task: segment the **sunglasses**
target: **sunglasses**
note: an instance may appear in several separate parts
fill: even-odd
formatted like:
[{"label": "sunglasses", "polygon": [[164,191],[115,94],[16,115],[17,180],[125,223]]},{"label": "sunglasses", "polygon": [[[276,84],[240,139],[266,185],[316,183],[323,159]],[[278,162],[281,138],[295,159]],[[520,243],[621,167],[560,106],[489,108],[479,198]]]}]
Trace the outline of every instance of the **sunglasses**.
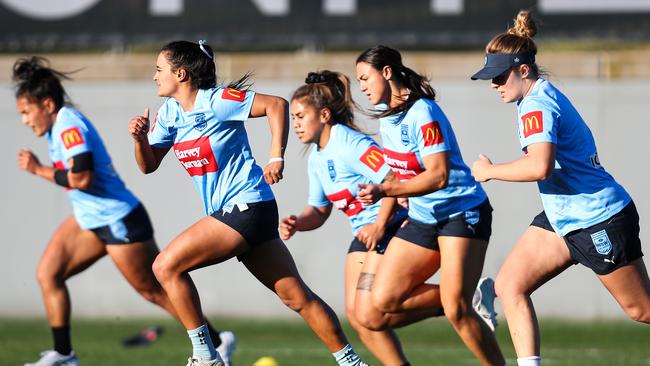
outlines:
[{"label": "sunglasses", "polygon": [[498,85],[504,85],[507,81],[509,77],[509,76],[513,69],[511,68],[493,78],[492,79],[492,83]]}]

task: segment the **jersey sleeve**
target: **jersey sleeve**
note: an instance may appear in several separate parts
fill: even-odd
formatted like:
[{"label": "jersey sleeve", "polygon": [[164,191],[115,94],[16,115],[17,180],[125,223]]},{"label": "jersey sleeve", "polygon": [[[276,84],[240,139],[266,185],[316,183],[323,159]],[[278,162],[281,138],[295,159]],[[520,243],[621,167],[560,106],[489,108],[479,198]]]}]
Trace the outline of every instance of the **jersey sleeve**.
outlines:
[{"label": "jersey sleeve", "polygon": [[60,146],[62,160],[67,161],[77,155],[87,152],[92,152],[92,146],[89,137],[90,134],[87,128],[81,123],[74,123],[66,121],[55,133],[55,138],[59,140],[57,145]]},{"label": "jersey sleeve", "polygon": [[224,88],[215,93],[215,97],[213,100],[213,109],[218,120],[223,121],[246,121],[250,114],[256,94],[250,90],[245,91],[229,88]]},{"label": "jersey sleeve", "polygon": [[361,137],[348,142],[346,145],[347,149],[340,151],[341,157],[345,162],[349,169],[356,173],[369,179],[375,183],[381,183],[391,169],[386,163],[385,165],[383,151],[373,139],[364,135],[360,135]]},{"label": "jersey sleeve", "polygon": [[148,139],[151,146],[161,148],[169,148],[173,146],[176,132],[174,127],[171,126],[171,119],[167,103],[165,103],[158,111],[150,124],[148,135]]},{"label": "jersey sleeve", "polygon": [[308,205],[315,207],[321,207],[328,206],[330,203],[327,198],[321,183],[316,173],[314,165],[310,158],[308,165],[309,188],[308,195]]},{"label": "jersey sleeve", "polygon": [[[420,154],[422,157],[450,150],[450,145],[446,138],[451,128],[449,123],[446,117],[437,105],[432,105],[422,102],[424,104],[419,106],[414,112],[412,123],[413,127],[414,139],[417,143]],[[415,104],[412,108],[416,108]]]},{"label": "jersey sleeve", "polygon": [[532,98],[528,98],[523,101],[519,108],[519,118],[518,125],[521,148],[524,149],[528,146],[535,143],[544,142],[557,143],[557,135],[559,115],[555,109],[542,101]]}]

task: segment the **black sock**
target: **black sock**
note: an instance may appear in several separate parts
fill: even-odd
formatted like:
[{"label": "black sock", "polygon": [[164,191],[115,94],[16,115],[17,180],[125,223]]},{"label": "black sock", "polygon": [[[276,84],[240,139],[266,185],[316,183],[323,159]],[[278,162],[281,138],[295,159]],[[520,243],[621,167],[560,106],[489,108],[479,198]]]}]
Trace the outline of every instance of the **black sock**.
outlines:
[{"label": "black sock", "polygon": [[210,322],[206,319],[206,324],[208,328],[213,344],[215,348],[220,346],[222,342],[219,336],[219,331],[213,328],[213,327]]},{"label": "black sock", "polygon": [[444,309],[442,306],[439,310],[439,312],[435,315],[438,316],[444,316],[445,314]]},{"label": "black sock", "polygon": [[63,355],[68,355],[72,352],[70,333],[70,326],[65,326],[61,327],[51,327],[54,341],[54,350]]}]

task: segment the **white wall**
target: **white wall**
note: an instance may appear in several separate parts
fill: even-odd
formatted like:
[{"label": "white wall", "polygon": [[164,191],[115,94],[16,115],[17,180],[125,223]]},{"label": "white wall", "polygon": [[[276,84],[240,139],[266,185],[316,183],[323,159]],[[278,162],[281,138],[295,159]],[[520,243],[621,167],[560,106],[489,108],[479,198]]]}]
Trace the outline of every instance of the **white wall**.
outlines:
[{"label": "white wall", "polygon": [[[1,170],[5,178],[0,181],[2,239],[0,243],[0,316],[44,316],[44,311],[34,273],[40,256],[55,228],[71,211],[64,191],[53,184],[18,170],[16,160],[18,149],[24,147],[32,148],[44,162],[48,162],[46,140],[36,139],[30,130],[20,124],[10,84],[0,85],[0,113],[4,116]],[[163,247],[178,233],[202,216],[200,201],[185,173],[171,154],[158,172],[149,176],[139,174],[132,157],[132,145],[125,128],[130,118],[148,105],[155,110],[162,102],[156,97],[153,82],[79,82],[67,83],[68,91],[75,103],[91,119],[102,135],[118,171],[129,187],[146,204],[153,221],[159,246]],[[647,224],[650,213],[650,195],[647,190],[649,152],[645,145],[650,132],[649,86],[647,82],[621,81],[614,82],[553,80],[570,97],[589,124],[597,140],[601,162],[633,196],[641,216],[642,239],[645,252],[650,252]],[[485,153],[497,163],[520,156],[516,132],[515,106],[502,104],[486,82],[456,81],[434,82],[442,106],[453,124],[467,164],[471,163],[479,153]],[[326,226],[314,232],[298,234],[287,243],[307,283],[340,314],[344,313],[342,282],[344,258],[351,235],[344,215],[335,212]],[[293,316],[272,294],[255,281],[235,259],[193,273],[206,313],[264,316]],[[75,316],[139,316],[162,315],[160,310],[139,298],[121,277],[108,258],[69,281]],[[575,265],[537,292],[534,298],[538,314],[577,317],[620,317],[625,316],[589,269]],[[520,184],[489,182],[485,187],[495,208],[492,238],[484,273],[493,277],[515,241],[541,207],[535,184]],[[286,162],[285,179],[273,188],[278,200],[281,215],[300,212],[306,202],[307,186],[305,150],[291,133]],[[268,157],[268,129],[265,119],[246,122],[254,151],[259,161],[265,162]],[[257,91],[288,97],[300,81],[261,81],[254,86]],[[370,121],[367,129],[376,131],[376,122]],[[367,105],[365,98],[357,93],[357,100]]]}]

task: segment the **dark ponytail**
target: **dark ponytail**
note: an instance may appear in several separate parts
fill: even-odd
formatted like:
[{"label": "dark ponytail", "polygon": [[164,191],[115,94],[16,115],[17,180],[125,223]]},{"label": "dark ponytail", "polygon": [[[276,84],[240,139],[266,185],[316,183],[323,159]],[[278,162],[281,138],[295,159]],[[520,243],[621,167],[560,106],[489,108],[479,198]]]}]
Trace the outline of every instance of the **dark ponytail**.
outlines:
[{"label": "dark ponytail", "polygon": [[67,73],[57,71],[51,68],[47,59],[33,55],[31,58],[23,58],[19,59],[14,63],[12,79],[16,84],[15,98],[19,98],[24,97],[33,102],[41,102],[47,98],[54,100],[56,112],[66,104],[71,104],[70,100],[61,83],[61,79],[69,80],[70,78]]},{"label": "dark ponytail", "polygon": [[393,76],[398,83],[406,87],[409,91],[408,96],[401,96],[404,102],[396,106],[373,116],[379,118],[399,114],[408,110],[418,99],[435,99],[435,92],[430,84],[428,79],[409,68],[403,65],[401,55],[397,50],[382,45],[378,45],[365,51],[357,58],[356,63],[362,62],[367,63],[380,72],[386,65],[391,68]]},{"label": "dark ponytail", "polygon": [[328,108],[332,115],[332,123],[345,125],[360,132],[360,128],[354,123],[354,109],[359,108],[352,98],[349,78],[344,74],[327,70],[318,72],[310,72],[305,80],[305,84],[298,88],[293,94],[291,100],[300,100],[305,102],[319,110],[323,108]]},{"label": "dark ponytail", "polygon": [[[211,47],[203,41],[197,43],[186,41],[175,41],[169,43],[162,47],[160,52],[165,54],[166,58],[171,65],[173,71],[177,70],[181,68],[185,69],[191,81],[192,88],[201,89],[209,89],[217,86],[217,77],[213,51]],[[249,81],[251,74],[247,72],[243,77],[228,84],[227,87],[242,90],[248,89],[252,85]]]}]

